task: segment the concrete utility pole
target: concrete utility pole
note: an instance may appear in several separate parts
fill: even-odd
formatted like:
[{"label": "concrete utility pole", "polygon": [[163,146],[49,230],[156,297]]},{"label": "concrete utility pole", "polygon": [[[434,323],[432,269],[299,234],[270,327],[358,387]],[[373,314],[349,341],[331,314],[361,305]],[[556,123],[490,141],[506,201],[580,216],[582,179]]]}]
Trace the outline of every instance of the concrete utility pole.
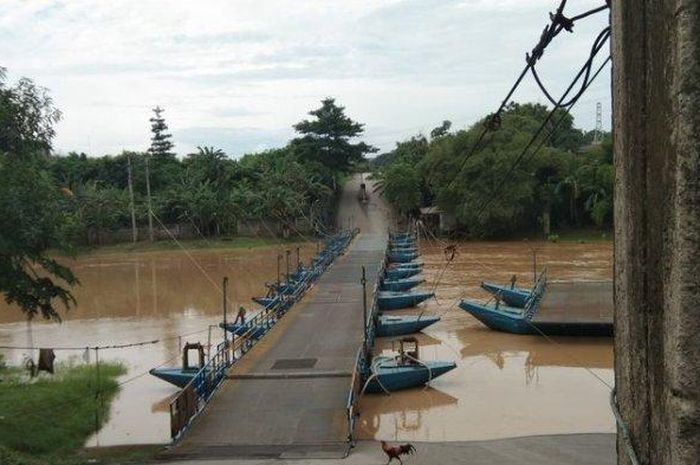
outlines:
[{"label": "concrete utility pole", "polygon": [[150,180],[149,164],[150,154],[146,153],[145,156],[145,173],[146,181],[147,201],[148,217],[149,237],[149,241],[152,242],[154,241],[153,226],[153,218],[151,197]]},{"label": "concrete utility pole", "polygon": [[138,241],[138,235],[136,222],[135,207],[133,187],[132,171],[131,158],[131,154],[127,154],[128,185],[128,187],[130,198],[130,206],[132,229],[132,242],[135,243]]},{"label": "concrete utility pole", "polygon": [[[615,376],[621,415],[630,432],[632,444],[641,464],[697,465],[700,461],[700,252],[700,3],[696,0],[647,0],[640,2],[612,1],[613,106],[615,165]],[[618,464],[630,464],[622,435],[618,433]]]}]

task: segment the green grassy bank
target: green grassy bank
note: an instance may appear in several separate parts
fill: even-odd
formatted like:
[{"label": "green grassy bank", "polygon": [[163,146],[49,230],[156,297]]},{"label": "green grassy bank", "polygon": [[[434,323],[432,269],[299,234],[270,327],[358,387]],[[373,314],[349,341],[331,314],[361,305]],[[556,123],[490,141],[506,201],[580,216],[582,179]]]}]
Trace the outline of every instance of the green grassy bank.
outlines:
[{"label": "green grassy bank", "polygon": [[30,380],[25,371],[13,368],[0,368],[0,463],[4,465],[26,464],[30,465],[87,463],[88,459],[82,449],[87,439],[108,420],[111,402],[119,389],[117,377],[125,373],[125,369],[121,364],[103,363],[99,365],[99,378],[96,365],[84,365],[76,366],[58,365],[53,376],[45,374]]}]

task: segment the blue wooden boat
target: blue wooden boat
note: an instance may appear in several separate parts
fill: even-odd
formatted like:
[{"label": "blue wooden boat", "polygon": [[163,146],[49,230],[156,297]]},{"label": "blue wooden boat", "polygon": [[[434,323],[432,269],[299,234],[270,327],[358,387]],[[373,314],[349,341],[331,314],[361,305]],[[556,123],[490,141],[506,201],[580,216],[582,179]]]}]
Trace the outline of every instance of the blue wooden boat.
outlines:
[{"label": "blue wooden boat", "polygon": [[165,381],[178,387],[183,388],[193,379],[200,369],[196,368],[185,369],[181,368],[156,368],[149,371],[150,374]]},{"label": "blue wooden boat", "polygon": [[421,315],[404,315],[400,316],[380,315],[378,318],[376,328],[376,335],[382,337],[398,336],[416,333],[429,326],[439,321],[441,317]]},{"label": "blue wooden boat", "polygon": [[277,300],[277,297],[271,297],[268,296],[264,297],[253,297],[252,300],[260,305],[264,307],[266,307],[270,305]]},{"label": "blue wooden boat", "polygon": [[470,300],[460,300],[459,307],[472,315],[489,328],[496,330],[518,334],[529,334],[534,332],[526,318],[525,310],[522,308],[512,307],[505,305],[488,305],[478,302]]},{"label": "blue wooden boat", "polygon": [[424,291],[394,292],[388,291],[380,291],[377,295],[377,301],[379,309],[386,310],[390,310],[408,308],[416,306],[422,302],[434,296],[434,292]]},{"label": "blue wooden boat", "polygon": [[613,336],[614,330],[612,319],[588,318],[584,315],[574,315],[570,318],[553,317],[548,311],[543,316],[537,315],[533,318],[533,314],[524,309],[502,305],[496,306],[489,306],[472,301],[462,300],[458,306],[471,314],[489,328],[500,331],[517,334],[539,334],[570,336]]},{"label": "blue wooden boat", "polygon": [[393,292],[407,291],[419,285],[426,281],[421,278],[406,278],[404,279],[390,280],[386,279],[381,282],[380,286],[380,290],[385,291],[395,291]]},{"label": "blue wooden boat", "polygon": [[281,294],[290,295],[294,293],[297,289],[298,283],[291,281],[282,281],[279,285],[275,284],[272,285],[272,288],[276,293]]},{"label": "blue wooden boat", "polygon": [[424,264],[421,262],[416,262],[410,261],[412,262],[400,263],[393,263],[389,264],[387,268],[390,269],[403,269],[407,268],[414,269],[422,269]]},{"label": "blue wooden boat", "polygon": [[301,268],[296,271],[289,274],[292,281],[299,282],[303,280],[309,276],[309,271],[303,268]]},{"label": "blue wooden boat", "polygon": [[368,382],[365,392],[372,393],[381,393],[387,391],[391,392],[421,386],[438,377],[456,368],[455,362],[439,361],[427,361],[422,364],[410,364],[402,365],[388,357],[377,369],[377,375]]},{"label": "blue wooden boat", "polygon": [[[174,367],[164,367],[151,369],[149,373],[154,376],[181,388],[185,387],[199,372],[205,364],[204,349],[201,343],[186,343],[183,349],[182,360],[182,366],[178,368]],[[189,365],[189,351],[196,350],[198,354],[198,365]]]},{"label": "blue wooden boat", "polygon": [[416,268],[389,268],[385,270],[384,275],[386,279],[393,280],[403,279],[420,274],[422,269]]},{"label": "blue wooden boat", "polygon": [[236,323],[228,323],[225,325],[221,322],[219,326],[223,328],[237,336],[247,335],[251,339],[258,339],[261,337],[271,328],[272,324],[268,322],[263,324],[253,325],[249,322],[244,324]]},{"label": "blue wooden boat", "polygon": [[481,282],[481,287],[488,292],[502,300],[506,305],[520,308],[524,308],[528,300],[531,296],[531,290],[508,286],[504,286],[487,282]]},{"label": "blue wooden boat", "polygon": [[394,233],[390,234],[390,240],[394,241],[411,240],[415,240],[416,237],[414,233],[410,233],[407,232],[403,233]]},{"label": "blue wooden boat", "polygon": [[399,252],[395,252],[389,251],[387,254],[389,261],[397,263],[403,263],[410,262],[418,257],[418,254],[415,252],[405,252],[407,253]]},{"label": "blue wooden boat", "polygon": [[402,243],[390,243],[389,245],[389,249],[392,250],[398,250],[411,248],[416,249],[417,247],[418,246],[414,243],[404,242],[400,242]]},{"label": "blue wooden boat", "polygon": [[392,246],[413,246],[416,244],[416,240],[412,238],[410,239],[402,239],[390,240],[389,244]]},{"label": "blue wooden boat", "polygon": [[418,254],[418,249],[415,247],[390,247],[390,253],[410,254],[414,253]]},{"label": "blue wooden boat", "polygon": [[388,357],[380,356],[373,359],[370,371],[366,375],[363,391],[373,393],[391,392],[421,386],[446,373],[456,368],[456,363],[445,361],[420,361],[418,343],[414,337],[401,339],[400,344],[399,355],[395,357]]}]

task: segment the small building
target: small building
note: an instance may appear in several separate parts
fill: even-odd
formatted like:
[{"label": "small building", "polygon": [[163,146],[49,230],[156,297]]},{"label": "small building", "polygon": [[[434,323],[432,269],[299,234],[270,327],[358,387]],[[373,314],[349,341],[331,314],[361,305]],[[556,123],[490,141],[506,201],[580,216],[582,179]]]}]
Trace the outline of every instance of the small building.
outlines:
[{"label": "small building", "polygon": [[444,233],[453,231],[455,228],[456,222],[453,215],[442,211],[438,206],[431,206],[429,207],[424,207],[420,209],[420,219],[423,223],[425,227],[434,232]]}]

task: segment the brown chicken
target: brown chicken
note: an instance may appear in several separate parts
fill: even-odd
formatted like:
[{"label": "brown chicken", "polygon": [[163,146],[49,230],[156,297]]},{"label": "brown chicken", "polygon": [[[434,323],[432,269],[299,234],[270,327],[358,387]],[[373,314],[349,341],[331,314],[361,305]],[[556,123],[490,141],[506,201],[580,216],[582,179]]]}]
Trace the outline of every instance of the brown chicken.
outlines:
[{"label": "brown chicken", "polygon": [[415,448],[412,444],[408,443],[400,445],[390,445],[385,442],[387,441],[381,441],[381,445],[382,449],[386,454],[389,458],[387,465],[394,459],[397,459],[402,465],[403,463],[400,457],[402,455],[411,455],[415,452]]}]

